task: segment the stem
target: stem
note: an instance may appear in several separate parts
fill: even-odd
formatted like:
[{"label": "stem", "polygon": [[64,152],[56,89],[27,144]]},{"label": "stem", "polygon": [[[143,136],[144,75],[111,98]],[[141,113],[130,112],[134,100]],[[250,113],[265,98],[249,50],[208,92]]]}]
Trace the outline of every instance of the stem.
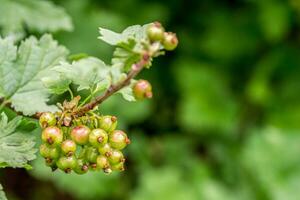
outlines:
[{"label": "stem", "polygon": [[7,101],[3,100],[0,106],[0,112],[2,112],[2,111],[6,105],[7,103]]},{"label": "stem", "polygon": [[68,87],[68,91],[70,94],[72,100],[74,97],[72,90],[71,91],[70,87]]},{"label": "stem", "polygon": [[81,107],[85,104],[86,104],[86,102],[92,98],[97,91],[97,89],[93,90],[90,90],[90,95],[85,98],[83,102],[78,106]]},{"label": "stem", "polygon": [[75,112],[74,114],[78,116],[82,116],[83,115],[87,112],[94,109],[96,106],[100,104],[109,97],[113,94],[126,86],[130,84],[131,80],[132,79],[140,72],[149,61],[151,57],[150,57],[148,53],[144,53],[141,60],[132,66],[132,68],[128,74],[127,75],[126,79],[114,85],[115,84],[111,84],[109,88],[101,95],[97,97],[92,101],[87,104],[76,111]]}]

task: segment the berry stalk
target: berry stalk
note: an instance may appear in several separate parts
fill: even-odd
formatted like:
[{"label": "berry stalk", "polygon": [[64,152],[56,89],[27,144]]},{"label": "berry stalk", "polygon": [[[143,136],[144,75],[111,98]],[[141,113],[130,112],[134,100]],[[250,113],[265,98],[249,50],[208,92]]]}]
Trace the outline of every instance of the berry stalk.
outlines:
[{"label": "berry stalk", "polygon": [[76,111],[75,110],[74,115],[78,116],[78,117],[82,116],[89,111],[94,109],[96,106],[100,104],[105,100],[116,92],[128,85],[130,84],[131,80],[139,74],[139,73],[144,67],[146,65],[149,63],[151,57],[150,57],[149,53],[144,53],[141,60],[132,66],[132,67],[130,71],[127,75],[126,79],[115,85],[113,84],[101,95],[97,97],[92,101],[80,108]]}]

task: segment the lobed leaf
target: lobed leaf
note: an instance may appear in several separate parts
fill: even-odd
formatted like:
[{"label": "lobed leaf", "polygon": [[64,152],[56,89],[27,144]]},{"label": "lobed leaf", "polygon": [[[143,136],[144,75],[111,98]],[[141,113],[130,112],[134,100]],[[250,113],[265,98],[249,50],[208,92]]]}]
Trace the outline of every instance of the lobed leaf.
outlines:
[{"label": "lobed leaf", "polygon": [[28,162],[36,158],[35,154],[36,150],[34,147],[35,143],[34,140],[34,136],[27,133],[33,130],[24,130],[18,129],[19,125],[22,123],[23,119],[19,116],[8,122],[8,118],[7,118],[6,114],[2,113],[1,115],[0,128],[0,168],[7,167],[16,167],[21,168],[23,167],[28,168]]},{"label": "lobed leaf", "polygon": [[110,69],[104,62],[97,58],[93,57],[89,57],[78,60],[79,61],[74,61],[70,64],[66,62],[61,62],[59,65],[52,68],[51,71],[52,74],[47,76],[42,79],[46,87],[50,89],[52,93],[59,94],[65,92],[68,88],[70,83],[78,85],[78,90],[97,88],[98,91],[108,88],[111,82],[110,77]]},{"label": "lobed leaf", "polygon": [[53,4],[52,2],[43,0],[44,1],[18,0],[0,0],[0,26],[4,35],[14,34],[17,39],[25,35],[25,27],[32,31],[44,32],[48,31],[53,32],[60,30],[72,31],[73,27],[71,19],[67,14],[64,9]]},{"label": "lobed leaf", "polygon": [[132,39],[141,40],[146,37],[146,29],[147,25],[142,26],[140,25],[132,25],[134,26],[130,26],[127,28],[121,33],[117,33],[107,29],[103,28],[100,27],[99,30],[100,35],[98,38],[111,45],[116,46],[121,43],[126,41],[131,38]]},{"label": "lobed leaf", "polygon": [[56,41],[54,41],[50,35],[45,35],[38,40],[34,37],[31,37],[22,42],[19,47],[15,46],[11,38],[0,38],[0,96],[12,104],[16,111],[20,111],[27,115],[31,115],[37,112],[48,111],[52,111],[56,109],[54,106],[47,105],[46,103],[50,94],[48,90],[42,85],[41,78],[49,74],[49,69],[56,65],[61,61],[64,60],[68,52],[66,48],[58,45]]}]

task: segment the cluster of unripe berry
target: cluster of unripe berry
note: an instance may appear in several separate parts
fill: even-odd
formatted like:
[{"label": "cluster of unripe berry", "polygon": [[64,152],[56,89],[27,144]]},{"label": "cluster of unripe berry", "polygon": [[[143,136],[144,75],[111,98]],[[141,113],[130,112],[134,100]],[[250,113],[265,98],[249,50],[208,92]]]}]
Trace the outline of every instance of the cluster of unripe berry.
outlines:
[{"label": "cluster of unripe berry", "polygon": [[55,113],[45,112],[40,116],[39,123],[43,129],[41,138],[43,142],[40,147],[40,153],[45,159],[46,165],[52,168],[52,170],[60,169],[67,173],[73,171],[78,174],[83,174],[90,170],[102,170],[106,173],[110,173],[113,171],[123,171],[125,159],[121,150],[125,148],[130,142],[130,141],[126,134],[120,130],[116,130],[117,122],[117,118],[114,116],[99,116],[94,113],[74,119],[65,126],[63,121],[63,117],[62,113]]},{"label": "cluster of unripe berry", "polygon": [[160,42],[166,50],[170,51],[174,50],[177,46],[178,44],[178,40],[176,34],[171,32],[165,32],[165,30],[163,26],[158,22],[153,22],[155,23],[150,24],[147,29],[147,35],[151,42]]}]

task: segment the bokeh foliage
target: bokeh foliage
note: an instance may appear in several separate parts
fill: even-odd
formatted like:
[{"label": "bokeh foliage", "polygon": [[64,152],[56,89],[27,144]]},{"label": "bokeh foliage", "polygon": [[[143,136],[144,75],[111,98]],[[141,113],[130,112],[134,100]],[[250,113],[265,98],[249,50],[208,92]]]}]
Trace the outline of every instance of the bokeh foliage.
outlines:
[{"label": "bokeh foliage", "polygon": [[[163,1],[127,0],[84,0],[54,1],[54,3],[60,5],[71,15],[74,25],[74,32],[58,32],[53,36],[74,53],[85,53],[102,59],[109,63],[113,49],[97,40],[99,26],[119,31],[132,24],[143,24],[158,20],[168,29],[177,33],[180,43],[177,50],[154,62],[153,68],[142,73],[141,77],[149,79],[153,85],[154,97],[151,101],[134,103],[126,102],[116,95],[100,107],[103,114],[112,114],[118,116],[121,127],[127,131],[132,141],[126,152],[129,159],[126,172],[109,176],[96,173],[81,176],[50,172],[38,158],[33,164],[34,170],[30,171],[30,178],[53,186],[44,188],[43,184],[30,188],[30,194],[22,198],[9,189],[7,196],[13,199],[39,199],[42,194],[45,200],[59,198],[58,194],[67,193],[69,198],[82,200],[107,199],[160,200],[169,199],[178,200],[185,199],[189,200],[278,199],[300,199],[300,92],[300,0],[280,0],[228,0],[224,1],[210,0],[167,0]],[[4,188],[6,184],[2,181]],[[27,180],[17,180],[23,182]]]}]

